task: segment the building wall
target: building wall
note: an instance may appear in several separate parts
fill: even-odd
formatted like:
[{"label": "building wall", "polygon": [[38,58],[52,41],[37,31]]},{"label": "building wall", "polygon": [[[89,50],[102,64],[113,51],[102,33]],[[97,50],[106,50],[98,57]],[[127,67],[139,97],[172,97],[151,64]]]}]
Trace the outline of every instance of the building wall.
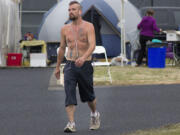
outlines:
[{"label": "building wall", "polygon": [[150,6],[151,5],[151,1],[149,0],[129,0],[132,4],[139,8],[147,6]]},{"label": "building wall", "polygon": [[33,10],[31,11],[35,10],[39,10],[41,11],[44,10],[49,10],[53,5],[57,3],[57,0],[23,0],[23,10]]},{"label": "building wall", "polygon": [[169,6],[176,7],[180,7],[180,0],[156,0],[155,3],[155,5],[160,6]]},{"label": "building wall", "polygon": [[128,0],[135,5],[135,6],[139,8],[147,6],[152,6],[153,3],[153,6],[167,6],[176,7],[180,7],[180,0]]},{"label": "building wall", "polygon": [[42,21],[44,13],[48,11],[51,8],[57,3],[57,0],[23,0],[22,9],[22,38],[24,37],[25,33],[30,32],[34,34],[34,35],[36,39],[38,35],[38,31]]}]

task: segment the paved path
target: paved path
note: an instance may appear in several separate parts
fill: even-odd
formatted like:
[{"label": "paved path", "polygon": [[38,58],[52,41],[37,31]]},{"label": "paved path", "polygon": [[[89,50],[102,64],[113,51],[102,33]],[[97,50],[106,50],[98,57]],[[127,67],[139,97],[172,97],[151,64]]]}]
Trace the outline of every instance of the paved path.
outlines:
[{"label": "paved path", "polygon": [[[34,68],[30,69],[0,69],[0,134],[3,135],[64,135],[63,129],[67,121],[64,108],[64,91],[55,89],[48,90],[50,80],[53,70],[52,68]],[[101,113],[102,125],[101,129],[97,131],[88,131],[89,119],[89,110],[86,104],[79,103],[75,116],[76,118],[77,128],[78,132],[73,135],[118,135],[140,129],[154,128],[167,124],[180,122],[180,85],[156,85],[152,86],[148,85],[149,86],[135,86],[113,87],[98,87],[95,89],[98,100],[98,108]]]}]

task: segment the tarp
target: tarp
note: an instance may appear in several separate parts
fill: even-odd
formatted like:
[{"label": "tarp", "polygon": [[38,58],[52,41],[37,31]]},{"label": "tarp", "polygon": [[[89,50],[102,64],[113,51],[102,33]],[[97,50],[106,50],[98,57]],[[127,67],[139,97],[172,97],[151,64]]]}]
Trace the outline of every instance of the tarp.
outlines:
[{"label": "tarp", "polygon": [[43,53],[47,53],[46,49],[46,45],[45,41],[39,40],[34,40],[30,41],[22,41],[22,43],[20,45],[21,50],[24,46],[28,47],[35,46],[42,46],[41,51]]},{"label": "tarp", "polygon": [[[26,66],[30,66],[30,58],[31,54],[30,56],[31,52],[33,54],[34,52],[29,51],[33,48],[31,47],[39,47],[39,45],[41,50],[37,52],[40,54],[47,54],[46,48],[46,44],[45,41],[39,40],[33,40],[31,41],[22,41],[20,45],[21,51],[21,52],[23,55],[23,65]],[[47,61],[48,63],[48,60]]]},{"label": "tarp", "polygon": [[[81,4],[83,8],[83,16],[85,16],[89,10],[93,7],[97,13],[100,17],[100,21],[101,27],[100,33],[102,38],[102,45],[106,48],[108,56],[115,56],[119,55],[120,51],[120,29],[118,25],[118,24],[120,20],[121,6],[121,0],[78,0]],[[53,7],[49,12],[45,14],[41,26],[39,30],[39,38],[40,40],[44,40],[47,42],[59,42],[60,40],[60,30],[64,25],[64,24],[68,22],[69,15],[68,14],[68,10],[69,2],[72,0],[61,0],[58,4]],[[136,9],[128,0],[125,4],[125,26],[126,34],[131,33],[132,30],[136,29],[138,23],[140,22],[141,18],[137,8]],[[126,41],[128,41],[128,35]]]},{"label": "tarp", "polygon": [[9,52],[15,52],[16,50],[16,46],[18,45],[21,35],[20,23],[19,8],[19,1],[17,0],[0,0],[0,34],[0,53],[2,60],[1,60],[3,65],[5,65],[5,55]]}]

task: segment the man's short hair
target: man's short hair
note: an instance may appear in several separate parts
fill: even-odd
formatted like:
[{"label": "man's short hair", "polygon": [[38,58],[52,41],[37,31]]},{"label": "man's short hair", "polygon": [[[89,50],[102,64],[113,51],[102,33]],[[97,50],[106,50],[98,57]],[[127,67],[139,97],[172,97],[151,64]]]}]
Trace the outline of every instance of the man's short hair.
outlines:
[{"label": "man's short hair", "polygon": [[70,2],[69,5],[70,6],[74,4],[78,4],[80,9],[82,10],[82,6],[81,5],[78,1],[74,0]]}]

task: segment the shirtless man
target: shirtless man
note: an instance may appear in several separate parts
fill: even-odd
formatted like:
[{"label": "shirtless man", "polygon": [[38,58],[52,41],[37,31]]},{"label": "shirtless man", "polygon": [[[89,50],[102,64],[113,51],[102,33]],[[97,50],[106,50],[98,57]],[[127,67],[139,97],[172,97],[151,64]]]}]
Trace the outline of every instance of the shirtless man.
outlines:
[{"label": "shirtless man", "polygon": [[92,24],[83,20],[81,16],[82,12],[82,8],[80,4],[76,1],[73,1],[69,3],[69,18],[72,22],[72,23],[65,25],[61,30],[61,41],[60,48],[58,53],[57,64],[56,68],[55,73],[56,78],[59,79],[60,77],[60,65],[64,57],[66,47],[68,47],[67,56],[66,55],[67,60],[66,64],[64,68],[64,84],[66,97],[65,102],[66,110],[68,117],[69,121],[67,125],[64,129],[64,132],[76,132],[74,118],[75,106],[77,105],[76,92],[76,87],[78,84],[80,97],[82,102],[87,102],[90,109],[91,109],[91,113],[90,126],[89,128],[92,130],[98,129],[100,126],[100,114],[96,109],[96,100],[94,92],[93,83],[93,68],[91,64],[91,55],[95,48],[95,33],[94,28]]}]

